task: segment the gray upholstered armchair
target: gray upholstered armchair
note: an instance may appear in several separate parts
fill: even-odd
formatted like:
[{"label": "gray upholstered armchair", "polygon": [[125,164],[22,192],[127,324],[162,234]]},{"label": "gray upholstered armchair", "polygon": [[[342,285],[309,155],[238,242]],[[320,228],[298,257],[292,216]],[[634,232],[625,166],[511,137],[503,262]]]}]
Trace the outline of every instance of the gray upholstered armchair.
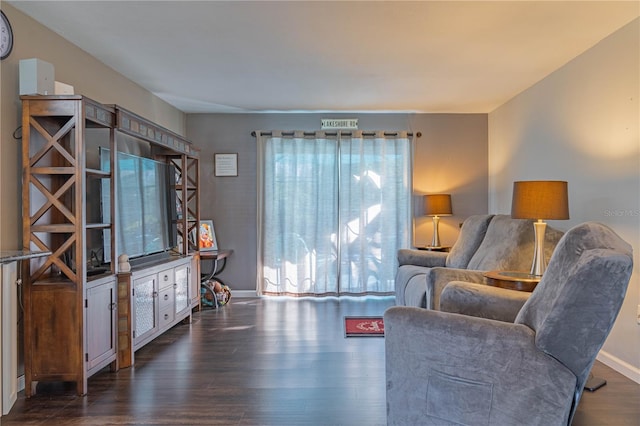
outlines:
[{"label": "gray upholstered armchair", "polygon": [[[507,215],[475,215],[467,218],[464,222],[459,236],[450,253],[444,253],[404,249],[398,251],[398,269],[395,282],[396,304],[403,306],[413,306],[440,310],[440,295],[444,287],[451,281],[458,280],[487,283],[484,272],[491,270],[525,271],[530,269],[534,248],[534,229],[532,220],[514,219]],[[545,258],[549,259],[563,233],[551,227],[547,227],[545,235]]]},{"label": "gray upholstered armchair", "polygon": [[[557,246],[544,276],[530,297],[516,297],[516,292],[504,290],[504,302],[499,302],[501,291],[483,285],[477,286],[456,283],[443,308],[469,302],[473,306],[467,313],[493,318],[500,317],[499,309],[491,309],[495,302],[507,310],[506,321],[521,304],[513,323],[448,312],[434,311],[411,307],[391,307],[384,314],[385,328],[387,394],[387,419],[389,425],[568,425],[571,421],[595,358],[609,333],[623,301],[633,267],[632,248],[609,228],[598,223],[586,223],[575,227],[564,235]],[[491,303],[482,302],[484,290]]]}]

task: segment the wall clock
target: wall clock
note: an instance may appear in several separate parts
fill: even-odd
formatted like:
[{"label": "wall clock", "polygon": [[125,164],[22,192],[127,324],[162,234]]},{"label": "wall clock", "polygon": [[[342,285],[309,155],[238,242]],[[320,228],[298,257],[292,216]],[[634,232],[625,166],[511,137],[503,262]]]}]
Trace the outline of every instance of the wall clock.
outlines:
[{"label": "wall clock", "polygon": [[5,59],[10,54],[13,47],[13,34],[11,26],[8,19],[4,13],[5,12],[0,11],[1,16],[0,23],[0,59]]}]

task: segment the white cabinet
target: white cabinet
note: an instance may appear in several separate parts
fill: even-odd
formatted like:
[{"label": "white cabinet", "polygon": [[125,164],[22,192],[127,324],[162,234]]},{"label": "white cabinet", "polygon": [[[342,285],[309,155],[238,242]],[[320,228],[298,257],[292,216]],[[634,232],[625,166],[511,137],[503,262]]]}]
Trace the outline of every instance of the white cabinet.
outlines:
[{"label": "white cabinet", "polygon": [[86,337],[87,347],[86,358],[88,375],[90,376],[115,360],[117,348],[117,286],[115,276],[110,276],[102,279],[93,281],[88,284],[86,301],[85,306],[87,318],[86,325]]},{"label": "white cabinet", "polygon": [[133,342],[132,346],[134,351],[139,349],[153,339],[186,318],[191,318],[191,304],[190,291],[192,256],[187,256],[152,266],[145,267],[132,271],[132,284],[131,305],[133,330],[131,334]]},{"label": "white cabinet", "polygon": [[175,282],[174,286],[175,292],[175,301],[174,312],[177,317],[184,311],[190,307],[189,289],[191,269],[191,263],[185,264],[175,268]]},{"label": "white cabinet", "polygon": [[158,283],[157,278],[157,273],[133,279],[133,301],[132,305],[134,314],[133,317],[133,338],[135,343],[134,350],[145,343],[153,337],[158,329],[157,308]]},{"label": "white cabinet", "polygon": [[17,357],[17,344],[18,340],[17,325],[17,289],[16,285],[17,275],[17,262],[10,262],[12,263],[0,264],[0,281],[1,285],[0,294],[0,350],[1,354],[0,359],[0,399],[1,415],[7,414],[17,399],[18,390]]},{"label": "white cabinet", "polygon": [[175,312],[174,308],[175,302],[175,270],[173,269],[164,270],[159,273],[160,297],[158,303],[159,307],[160,319],[159,317],[160,328],[166,327],[172,323],[175,317]]}]

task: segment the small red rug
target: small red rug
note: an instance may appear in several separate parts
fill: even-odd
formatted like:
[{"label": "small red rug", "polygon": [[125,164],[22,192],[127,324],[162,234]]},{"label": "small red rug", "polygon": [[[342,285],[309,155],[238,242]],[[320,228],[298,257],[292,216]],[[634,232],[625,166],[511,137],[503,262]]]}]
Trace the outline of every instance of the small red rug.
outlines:
[{"label": "small red rug", "polygon": [[384,337],[384,325],[382,317],[345,317],[345,337]]}]

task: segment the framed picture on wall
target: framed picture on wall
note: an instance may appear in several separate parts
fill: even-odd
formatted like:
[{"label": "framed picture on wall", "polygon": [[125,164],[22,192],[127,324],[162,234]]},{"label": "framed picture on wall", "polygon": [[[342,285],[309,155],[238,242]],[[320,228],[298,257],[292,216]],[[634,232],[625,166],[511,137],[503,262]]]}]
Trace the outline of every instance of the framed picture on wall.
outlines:
[{"label": "framed picture on wall", "polygon": [[199,229],[198,238],[199,250],[204,251],[211,251],[218,250],[218,246],[214,228],[213,221],[211,220],[201,220]]},{"label": "framed picture on wall", "polygon": [[216,177],[221,176],[238,176],[238,153],[219,153],[214,155],[214,169]]}]

